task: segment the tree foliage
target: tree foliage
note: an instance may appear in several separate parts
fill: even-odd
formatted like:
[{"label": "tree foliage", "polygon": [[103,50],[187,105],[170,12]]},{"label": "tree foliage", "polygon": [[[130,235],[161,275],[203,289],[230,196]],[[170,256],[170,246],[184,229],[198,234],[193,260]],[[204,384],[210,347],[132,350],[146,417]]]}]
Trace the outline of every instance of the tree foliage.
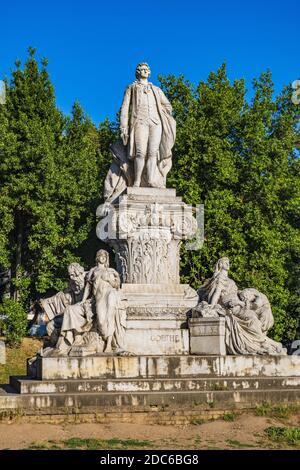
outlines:
[{"label": "tree foliage", "polygon": [[[275,319],[274,338],[293,337],[296,323],[300,316],[300,215],[299,107],[291,102],[291,87],[286,87],[275,99],[271,75],[269,70],[253,81],[253,99],[248,101],[244,80],[229,81],[225,65],[196,86],[181,76],[160,77],[161,85],[172,103],[177,124],[177,136],[173,154],[173,167],[168,177],[168,185],[175,188],[187,203],[205,205],[205,241],[201,251],[188,251],[182,248],[182,280],[197,288],[211,274],[214,264],[220,256],[227,255],[231,261],[231,275],[241,287],[253,286],[265,293],[272,303]],[[49,290],[63,288],[67,263],[77,260],[89,266],[99,243],[95,236],[95,210],[102,198],[103,182],[112,158],[108,147],[117,137],[117,124],[105,120],[97,130],[78,103],[74,104],[71,116],[64,116],[56,105],[54,89],[47,71],[46,59],[39,65],[35,58],[35,51],[30,48],[28,59],[22,69],[18,62],[10,80],[7,84],[7,102],[0,109],[0,269],[12,269],[12,294],[23,304]]]},{"label": "tree foliage", "polygon": [[65,117],[58,109],[55,102],[54,90],[46,69],[46,60],[39,66],[34,56],[35,51],[31,49],[23,71],[18,64],[7,87],[7,103],[0,107],[0,124],[4,131],[1,135],[0,148],[0,164],[1,184],[0,193],[2,217],[0,231],[0,261],[3,268],[11,267],[12,275],[12,288],[15,298],[20,299],[25,288],[30,287],[30,295],[42,293],[51,288],[59,289],[63,286],[66,265],[77,257],[76,250],[83,242],[94,224],[94,213],[91,206],[99,191],[98,179],[99,171],[98,132],[94,125],[84,114],[79,104],[75,103],[70,117]]},{"label": "tree foliage", "polygon": [[220,256],[227,255],[231,261],[231,275],[241,287],[256,287],[268,296],[272,304],[275,318],[274,336],[277,340],[284,336],[293,337],[300,309],[300,298],[299,294],[300,236],[299,225],[300,215],[299,140],[299,108],[291,102],[291,88],[286,87],[277,98],[273,100],[273,87],[270,71],[265,72],[253,82],[254,94],[251,104],[247,101],[244,80],[238,80],[231,84],[227,77],[225,64],[215,73],[211,73],[206,83],[201,81],[197,89],[182,77],[161,77],[162,87],[172,102],[178,125],[178,135],[174,151],[173,170],[169,178],[170,185],[176,187],[187,203],[205,204],[205,242],[201,251],[183,251],[182,272],[184,279],[196,287],[211,273],[214,264]]}]

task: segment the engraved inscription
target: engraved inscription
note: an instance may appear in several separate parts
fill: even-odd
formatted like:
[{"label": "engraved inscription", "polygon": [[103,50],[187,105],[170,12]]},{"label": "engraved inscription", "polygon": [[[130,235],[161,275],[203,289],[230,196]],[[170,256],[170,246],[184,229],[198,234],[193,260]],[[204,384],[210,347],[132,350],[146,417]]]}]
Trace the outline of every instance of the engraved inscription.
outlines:
[{"label": "engraved inscription", "polygon": [[176,342],[176,343],[180,341],[180,339],[178,335],[161,335],[157,334],[159,335],[151,335],[151,341],[158,342]]},{"label": "engraved inscription", "polygon": [[200,325],[198,330],[200,335],[206,336],[207,335],[219,335],[219,326],[217,325],[202,325],[201,327]]}]

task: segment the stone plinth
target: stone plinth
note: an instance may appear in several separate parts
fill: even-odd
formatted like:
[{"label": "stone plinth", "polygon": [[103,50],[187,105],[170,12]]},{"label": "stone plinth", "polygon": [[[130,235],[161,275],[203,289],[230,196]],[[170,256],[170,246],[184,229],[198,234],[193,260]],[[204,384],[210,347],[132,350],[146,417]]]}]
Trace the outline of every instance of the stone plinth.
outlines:
[{"label": "stone plinth", "polygon": [[226,355],[225,336],[225,322],[224,318],[204,317],[206,318],[190,318],[189,321],[190,343],[190,354],[207,355]]},{"label": "stone plinth", "polygon": [[10,377],[10,387],[0,387],[0,412],[11,415],[15,412],[20,418],[20,410],[25,415],[41,415],[70,416],[76,411],[76,421],[78,416],[92,413],[98,420],[101,415],[104,423],[109,422],[107,414],[111,411],[113,422],[120,422],[124,412],[124,421],[128,422],[130,414],[133,423],[142,417],[142,423],[148,422],[154,411],[160,423],[166,411],[170,414],[167,420],[183,418],[187,412],[200,413],[206,410],[223,410],[255,408],[258,404],[269,403],[290,405],[300,403],[300,356],[192,356],[188,355],[134,356],[121,357],[108,355],[97,355],[88,357],[38,357],[37,362],[37,374],[33,377]]},{"label": "stone plinth", "polygon": [[135,379],[142,379],[161,378],[176,379],[193,377],[197,378],[204,377],[208,378],[217,377],[229,378],[240,377],[247,379],[251,377],[287,377],[291,380],[296,377],[300,377],[300,356],[295,356],[195,356],[166,356],[134,356],[124,357],[99,355],[87,357],[37,357],[37,379],[44,380],[79,379],[124,379],[128,378]]},{"label": "stone plinth", "polygon": [[197,228],[197,224],[192,212],[192,207],[185,204],[180,197],[176,197],[175,189],[145,188],[128,187],[117,203],[109,205],[107,215],[97,224],[97,235],[100,239],[113,247],[115,251],[117,268],[123,283],[144,284],[156,284],[160,283],[173,284],[180,284],[179,273],[179,257],[180,241],[194,237]]},{"label": "stone plinth", "polygon": [[146,354],[150,355],[169,354],[189,354],[189,335],[187,321],[187,312],[196,305],[198,297],[195,291],[187,285],[179,284],[153,284],[149,285],[143,284],[123,284],[121,291],[127,310],[126,349],[136,354]]}]

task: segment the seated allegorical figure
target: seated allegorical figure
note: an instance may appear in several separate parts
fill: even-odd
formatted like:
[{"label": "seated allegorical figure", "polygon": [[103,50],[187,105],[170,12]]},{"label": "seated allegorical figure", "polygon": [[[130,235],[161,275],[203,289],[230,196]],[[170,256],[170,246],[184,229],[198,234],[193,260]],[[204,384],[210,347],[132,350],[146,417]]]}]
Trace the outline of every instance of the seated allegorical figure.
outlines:
[{"label": "seated allegorical figure", "polygon": [[[124,346],[126,323],[126,311],[120,304],[120,297],[119,293],[120,285],[120,281],[119,274],[113,269],[109,267],[109,254],[104,250],[99,250],[96,255],[96,266],[89,271],[84,277],[83,289],[81,289],[80,301],[73,303],[64,303],[64,298],[61,294],[55,301],[61,305],[65,305],[60,316],[61,322],[56,341],[53,348],[45,350],[43,355],[59,355],[76,354],[80,350],[85,349],[91,353],[110,352],[121,354],[126,354]],[[51,304],[53,308],[53,298]]]},{"label": "seated allegorical figure", "polygon": [[124,350],[124,343],[126,324],[126,315],[125,310],[121,308],[120,301],[120,289],[121,283],[119,275],[117,271],[109,267],[109,255],[107,251],[103,250],[99,250],[96,255],[96,266],[89,271],[82,303],[88,298],[92,298],[92,308],[94,313],[97,330],[102,339],[105,343],[104,352],[110,352],[114,350],[119,352]]},{"label": "seated allegorical figure", "polygon": [[285,355],[286,351],[281,344],[267,337],[267,332],[274,325],[274,320],[270,304],[266,296],[253,288],[239,290],[234,281],[228,277],[229,265],[229,259],[225,257],[219,260],[215,266],[214,275],[203,284],[198,291],[199,299],[198,305],[194,308],[192,313],[193,317],[212,317],[225,316],[225,336],[226,350],[228,354],[256,354]]},{"label": "seated allegorical figure", "polygon": [[50,345],[54,345],[56,343],[62,322],[62,315],[67,307],[81,301],[83,296],[85,284],[85,279],[86,273],[83,267],[79,263],[75,262],[68,266],[69,285],[65,290],[61,291],[50,297],[40,299],[35,305],[35,310],[36,314],[32,324],[31,330],[33,335],[36,335],[38,330],[38,335],[48,335],[50,339]]},{"label": "seated allegorical figure", "polygon": [[224,306],[229,296],[231,297],[237,295],[238,288],[236,284],[233,280],[229,278],[228,273],[230,265],[228,257],[221,257],[217,262],[215,266],[213,276],[204,282],[203,286],[200,287],[198,291],[199,299],[201,301],[206,301],[210,306],[214,307],[218,304]]}]

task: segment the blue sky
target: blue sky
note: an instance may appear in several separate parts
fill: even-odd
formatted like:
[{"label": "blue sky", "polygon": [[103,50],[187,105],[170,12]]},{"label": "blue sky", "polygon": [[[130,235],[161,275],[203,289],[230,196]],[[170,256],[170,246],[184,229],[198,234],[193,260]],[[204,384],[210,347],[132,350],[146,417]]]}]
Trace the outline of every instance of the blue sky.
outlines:
[{"label": "blue sky", "polygon": [[226,60],[230,79],[245,77],[248,89],[251,89],[251,80],[267,69],[271,69],[276,92],[300,76],[299,31],[300,2],[295,0],[278,1],[262,0],[242,1],[150,0],[146,2],[142,0],[77,0],[27,1],[14,0],[0,4],[0,78],[8,76],[14,66],[15,59],[26,59],[28,45],[38,48],[37,58],[46,56],[49,60],[49,71],[56,90],[57,104],[65,113],[69,113],[75,99],[79,101],[87,113],[97,123],[107,117],[113,119],[120,107],[124,88],[133,80],[136,63],[146,61],[150,64],[152,72],[151,81],[157,83],[157,74],[183,74],[194,83],[206,79],[210,71],[215,70]]}]

